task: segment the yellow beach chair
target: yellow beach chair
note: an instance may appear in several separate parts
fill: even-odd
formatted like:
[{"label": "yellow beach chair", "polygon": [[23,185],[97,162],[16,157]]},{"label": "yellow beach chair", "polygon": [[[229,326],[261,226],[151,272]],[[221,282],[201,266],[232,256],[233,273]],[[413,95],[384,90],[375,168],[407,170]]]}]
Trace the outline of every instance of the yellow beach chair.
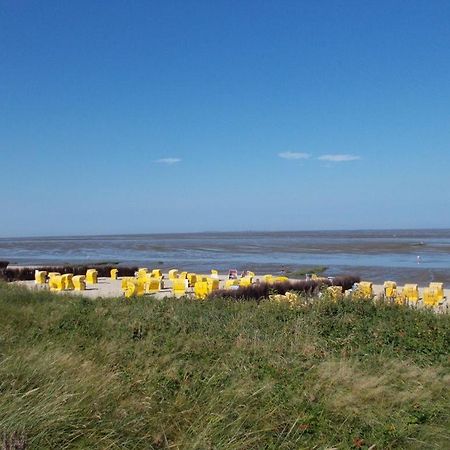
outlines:
[{"label": "yellow beach chair", "polygon": [[46,283],[47,272],[45,271],[35,270],[35,284],[40,285],[42,285]]},{"label": "yellow beach chair", "polygon": [[273,282],[274,278],[272,274],[266,274],[265,276],[264,274],[262,278],[265,283],[269,284],[273,284]]},{"label": "yellow beach chair", "polygon": [[125,284],[125,289],[123,289],[125,297],[128,298],[138,296],[143,296],[145,291],[145,282],[142,281],[142,279],[128,278],[124,284]]},{"label": "yellow beach chair", "polygon": [[402,291],[402,296],[404,300],[405,301],[409,303],[416,304],[419,300],[419,289],[417,284],[405,284]]},{"label": "yellow beach chair", "polygon": [[188,280],[179,278],[177,279],[172,280],[172,285],[173,293],[175,297],[181,297],[185,295],[187,290]]},{"label": "yellow beach chair", "polygon": [[434,289],[439,300],[439,302],[445,301],[444,300],[445,298],[444,283],[438,282],[430,282],[429,284],[429,288],[432,289]]},{"label": "yellow beach chair", "polygon": [[224,288],[227,289],[231,289],[235,286],[238,287],[239,285],[239,280],[227,279],[229,280],[225,280]]},{"label": "yellow beach chair", "polygon": [[356,297],[364,299],[372,299],[374,295],[373,288],[373,283],[368,281],[362,281],[358,283],[358,287],[356,293]]},{"label": "yellow beach chair", "polygon": [[162,277],[162,273],[161,269],[152,269],[151,276],[157,278],[158,278]]},{"label": "yellow beach chair", "polygon": [[139,268],[137,272],[137,278],[146,278],[148,273],[148,268]]},{"label": "yellow beach chair", "polygon": [[178,270],[176,269],[171,269],[168,274],[169,280],[173,280],[177,278],[178,276]]},{"label": "yellow beach chair", "polygon": [[64,289],[67,290],[72,290],[74,289],[73,278],[73,274],[64,274],[61,276],[64,284]]},{"label": "yellow beach chair", "polygon": [[89,284],[96,284],[98,280],[98,274],[97,270],[93,269],[88,269],[86,273],[86,283]]},{"label": "yellow beach chair", "polygon": [[210,294],[215,291],[219,289],[219,279],[212,278],[208,278],[207,280],[208,294]]},{"label": "yellow beach chair", "polygon": [[326,292],[332,300],[336,300],[335,301],[343,298],[343,290],[342,286],[329,286],[328,288],[327,286]]},{"label": "yellow beach chair", "polygon": [[208,294],[208,283],[205,281],[201,281],[199,282],[197,281],[194,287],[194,293],[196,297],[196,298],[201,300],[206,298]]},{"label": "yellow beach chair", "polygon": [[394,299],[397,295],[397,286],[396,282],[392,281],[385,281],[383,285],[384,293],[384,297],[388,299]]},{"label": "yellow beach chair", "polygon": [[62,275],[53,275],[49,280],[49,287],[51,291],[63,291],[65,287],[65,284]]},{"label": "yellow beach chair", "polygon": [[121,282],[121,288],[123,291],[126,287],[126,283],[127,285],[128,280],[133,279],[133,277],[122,277]]},{"label": "yellow beach chair", "polygon": [[182,279],[183,280],[187,279],[187,276],[188,272],[186,271],[184,271],[179,274],[178,279]]},{"label": "yellow beach chair", "polygon": [[439,305],[440,301],[439,291],[433,288],[427,287],[429,288],[424,288],[423,293],[423,302],[424,306],[429,307],[434,307]]},{"label": "yellow beach chair", "polygon": [[219,278],[219,274],[218,270],[212,269],[211,268],[211,273],[210,277],[213,278]]},{"label": "yellow beach chair", "polygon": [[247,276],[238,280],[239,282],[239,286],[244,287],[250,286],[253,282],[253,278],[249,276]]},{"label": "yellow beach chair", "polygon": [[113,280],[117,280],[118,276],[118,269],[115,268],[110,270],[110,278]]},{"label": "yellow beach chair", "polygon": [[148,279],[147,277],[147,285],[146,283],[148,293],[156,293],[160,291],[161,287],[161,282],[160,278],[153,277],[149,277]]},{"label": "yellow beach chair", "polygon": [[187,275],[188,283],[189,287],[194,287],[197,281],[197,275],[194,273],[188,273]]},{"label": "yellow beach chair", "polygon": [[289,280],[289,278],[285,276],[277,276],[273,278],[273,282],[276,283],[281,283],[288,282]]},{"label": "yellow beach chair", "polygon": [[74,286],[74,290],[79,291],[85,290],[86,289],[85,276],[83,275],[77,275],[72,278],[72,281]]}]

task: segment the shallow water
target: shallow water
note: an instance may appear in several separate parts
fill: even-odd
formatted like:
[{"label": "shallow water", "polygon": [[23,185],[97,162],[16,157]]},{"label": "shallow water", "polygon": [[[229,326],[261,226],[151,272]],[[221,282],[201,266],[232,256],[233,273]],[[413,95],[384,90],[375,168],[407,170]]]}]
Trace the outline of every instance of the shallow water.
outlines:
[{"label": "shallow water", "polygon": [[221,270],[250,268],[256,271],[277,273],[284,269],[294,270],[319,265],[328,267],[327,275],[346,273],[360,274],[364,278],[379,282],[391,277],[399,282],[414,281],[422,283],[435,279],[450,282],[450,230],[385,230],[380,231],[260,232],[126,235],[75,237],[55,237],[0,239],[0,259],[23,265],[65,263],[108,262],[166,267],[174,266],[194,271],[206,271],[213,267]]}]

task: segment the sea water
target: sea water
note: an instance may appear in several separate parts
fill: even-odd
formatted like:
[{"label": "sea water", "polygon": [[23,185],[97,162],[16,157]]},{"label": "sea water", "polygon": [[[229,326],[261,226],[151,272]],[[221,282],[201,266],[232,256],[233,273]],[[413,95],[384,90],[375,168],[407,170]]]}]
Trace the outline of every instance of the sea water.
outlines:
[{"label": "sea water", "polygon": [[176,267],[191,271],[205,272],[212,268],[224,271],[235,268],[239,270],[250,269],[259,273],[279,273],[322,266],[327,267],[326,275],[356,274],[376,282],[390,279],[422,283],[435,280],[450,282],[450,230],[392,230],[257,232],[223,232],[164,234],[13,238],[0,238],[0,260],[8,260],[11,264],[24,265],[79,263],[86,264],[99,262],[167,268]]}]

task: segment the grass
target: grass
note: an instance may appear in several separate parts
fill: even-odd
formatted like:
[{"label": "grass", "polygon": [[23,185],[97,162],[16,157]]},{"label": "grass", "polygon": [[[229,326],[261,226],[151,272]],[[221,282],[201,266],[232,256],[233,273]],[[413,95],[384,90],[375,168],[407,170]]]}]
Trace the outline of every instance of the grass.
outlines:
[{"label": "grass", "polygon": [[291,278],[296,278],[303,277],[307,274],[312,274],[321,275],[325,273],[328,269],[328,267],[326,266],[312,266],[314,267],[309,267],[301,269],[292,270],[288,270],[286,271],[286,275]]},{"label": "grass", "polygon": [[0,283],[0,444],[5,448],[49,449],[84,448],[163,449],[322,449],[373,448],[444,449],[450,447],[450,365],[449,360],[450,316],[364,301],[340,301],[317,300],[295,308],[272,302],[241,302],[219,299],[203,302],[181,299],[151,300],[143,297],[129,302],[122,299],[93,300],[30,291]]}]

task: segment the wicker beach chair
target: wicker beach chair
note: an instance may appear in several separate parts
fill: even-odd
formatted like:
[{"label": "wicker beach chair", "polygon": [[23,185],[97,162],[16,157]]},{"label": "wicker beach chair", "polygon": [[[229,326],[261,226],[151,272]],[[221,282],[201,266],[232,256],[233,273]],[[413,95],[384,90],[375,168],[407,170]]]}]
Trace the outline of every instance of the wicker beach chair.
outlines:
[{"label": "wicker beach chair", "polygon": [[445,294],[444,287],[444,283],[438,282],[430,282],[429,284],[429,288],[432,289],[434,289],[439,300],[439,302],[441,302],[445,300]]},{"label": "wicker beach chair", "polygon": [[85,290],[86,288],[85,276],[83,275],[77,275],[72,278],[72,281],[74,286],[74,290],[79,291]]},{"label": "wicker beach chair", "polygon": [[88,269],[86,272],[86,283],[89,284],[97,284],[98,280],[98,273],[96,269]]},{"label": "wicker beach chair", "polygon": [[179,297],[183,296],[187,293],[186,292],[188,285],[188,280],[186,279],[179,278],[177,279],[172,280],[172,287],[174,296]]},{"label": "wicker beach chair", "polygon": [[239,287],[239,280],[225,280],[224,288],[227,289],[234,289],[238,287]]},{"label": "wicker beach chair", "polygon": [[169,280],[173,280],[177,278],[178,278],[178,270],[176,269],[171,269],[168,274]]},{"label": "wicker beach chair", "polygon": [[117,280],[118,276],[118,269],[114,268],[115,269],[111,269],[110,274],[110,278],[114,280]]},{"label": "wicker beach chair", "polygon": [[64,289],[67,290],[72,290],[74,289],[73,278],[73,274],[68,273],[70,274],[65,274],[61,275],[64,285]]},{"label": "wicker beach chair", "polygon": [[206,298],[208,294],[208,285],[207,281],[197,281],[197,282],[194,287],[194,293],[197,299],[201,300]]},{"label": "wicker beach chair", "polygon": [[249,276],[245,276],[247,277],[240,278],[239,280],[239,284],[242,288],[243,287],[249,286],[253,284],[253,277]]},{"label": "wicker beach chair", "polygon": [[63,291],[65,287],[65,284],[62,275],[53,275],[49,280],[49,287],[51,291]]},{"label": "wicker beach chair", "polygon": [[46,283],[47,273],[46,271],[35,270],[35,284],[40,285],[42,285]]},{"label": "wicker beach chair", "polygon": [[154,277],[158,278],[162,277],[162,273],[161,269],[153,269],[151,273],[151,276]]},{"label": "wicker beach chair", "polygon": [[364,299],[372,299],[374,295],[373,288],[373,283],[368,281],[363,281],[359,282],[355,293],[356,297]]},{"label": "wicker beach chair", "polygon": [[417,304],[420,298],[419,295],[419,289],[417,284],[405,284],[403,288],[402,293],[403,300],[410,304]]},{"label": "wicker beach chair", "polygon": [[197,275],[194,273],[188,273],[187,275],[188,283],[189,287],[194,287],[197,281]]},{"label": "wicker beach chair", "polygon": [[326,292],[332,300],[337,300],[342,299],[344,295],[342,286],[329,286],[328,288],[327,286]]},{"label": "wicker beach chair", "polygon": [[160,291],[161,289],[161,279],[159,278],[154,277],[150,276],[151,277],[147,277],[146,289],[148,293],[156,293]]},{"label": "wicker beach chair", "polygon": [[396,282],[392,281],[385,281],[383,285],[384,293],[384,297],[388,299],[394,299],[397,295],[397,286]]},{"label": "wicker beach chair", "polygon": [[219,289],[219,279],[213,278],[207,278],[207,288],[208,294],[210,294],[215,291]]},{"label": "wicker beach chair", "polygon": [[143,296],[145,292],[145,282],[143,279],[129,278],[125,281],[125,287],[123,290],[124,294],[126,298],[130,298],[136,296]]},{"label": "wicker beach chair", "polygon": [[428,287],[423,289],[423,295],[422,297],[424,306],[428,307],[432,307],[432,308],[439,305],[440,301],[440,297],[439,292],[438,290],[433,288]]}]

